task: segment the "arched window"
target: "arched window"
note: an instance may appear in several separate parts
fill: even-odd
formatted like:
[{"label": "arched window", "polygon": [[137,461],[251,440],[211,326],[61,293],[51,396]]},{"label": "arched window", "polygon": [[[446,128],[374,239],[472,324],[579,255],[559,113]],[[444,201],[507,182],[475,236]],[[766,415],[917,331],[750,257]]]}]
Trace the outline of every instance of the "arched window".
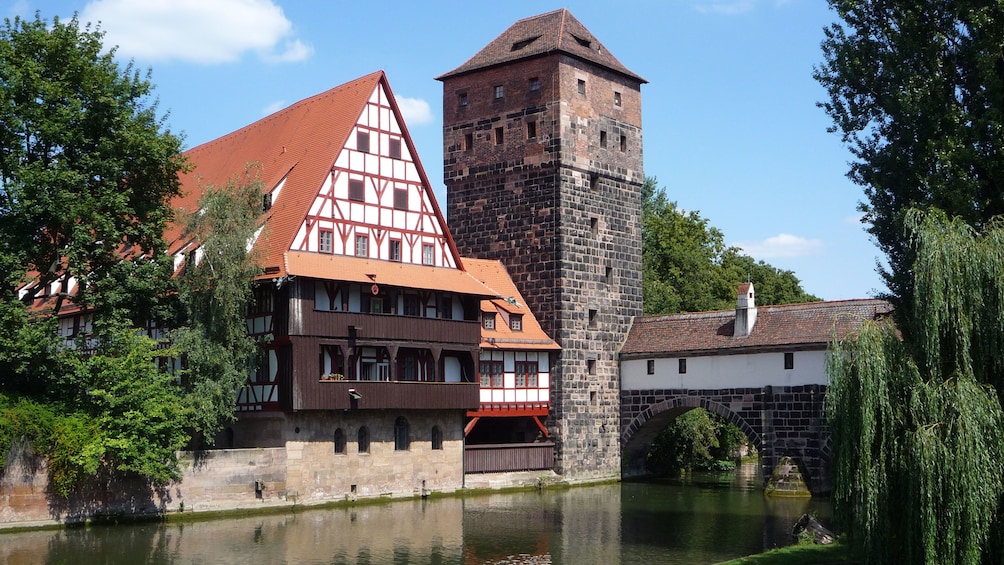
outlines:
[{"label": "arched window", "polygon": [[359,428],[358,435],[358,453],[368,453],[369,449],[369,436],[368,429],[364,426]]},{"label": "arched window", "polygon": [[431,436],[431,444],[433,450],[443,450],[443,445],[442,432],[438,426],[433,426]]},{"label": "arched window", "polygon": [[346,439],[345,434],[342,428],[337,428],[334,433],[334,453],[339,454],[344,454],[346,450]]},{"label": "arched window", "polygon": [[395,450],[408,450],[410,445],[409,430],[409,425],[407,419],[402,416],[396,419],[394,428]]}]

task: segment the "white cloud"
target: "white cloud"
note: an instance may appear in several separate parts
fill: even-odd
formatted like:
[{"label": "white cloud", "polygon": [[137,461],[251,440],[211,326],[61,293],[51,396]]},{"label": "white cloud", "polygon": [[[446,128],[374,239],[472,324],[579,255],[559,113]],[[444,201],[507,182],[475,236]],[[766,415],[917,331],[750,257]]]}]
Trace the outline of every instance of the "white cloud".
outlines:
[{"label": "white cloud", "polygon": [[430,123],[434,120],[429,103],[422,99],[402,97],[398,97],[397,100],[399,108],[406,123],[410,125],[418,125]]},{"label": "white cloud", "polygon": [[859,212],[848,216],[843,217],[843,222],[847,224],[853,225],[860,226],[864,217],[864,213]]},{"label": "white cloud", "polygon": [[736,15],[749,12],[755,7],[755,0],[714,0],[696,5],[695,9],[699,12],[707,14],[730,15]]},{"label": "white cloud", "polygon": [[267,116],[280,110],[286,107],[286,102],[282,100],[278,100],[269,104],[262,109],[262,116]]},{"label": "white cloud", "polygon": [[107,46],[118,45],[118,54],[146,61],[178,60],[206,64],[216,64],[236,61],[247,51],[257,52],[264,60],[281,62],[298,61],[310,56],[312,49],[291,36],[292,25],[281,9],[270,0],[155,0],[94,0],[85,6],[79,18],[83,22],[100,22]]},{"label": "white cloud", "polygon": [[734,246],[741,248],[744,252],[758,260],[781,257],[793,257],[814,254],[820,252],[823,246],[822,241],[815,239],[809,239],[789,234],[782,233],[761,241],[742,241],[733,243]]}]

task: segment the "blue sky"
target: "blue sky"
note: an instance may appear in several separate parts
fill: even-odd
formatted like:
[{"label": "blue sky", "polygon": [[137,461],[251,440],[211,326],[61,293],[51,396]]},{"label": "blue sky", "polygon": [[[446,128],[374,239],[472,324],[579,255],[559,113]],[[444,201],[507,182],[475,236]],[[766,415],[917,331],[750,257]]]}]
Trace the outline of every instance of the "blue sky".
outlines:
[{"label": "blue sky", "polygon": [[386,71],[437,197],[445,208],[445,189],[442,182],[441,84],[432,78],[461,64],[518,19],[566,7],[625,65],[649,81],[642,89],[645,168],[683,209],[697,211],[725,234],[726,242],[778,267],[794,271],[807,291],[828,300],[868,297],[885,288],[874,267],[880,255],[859,222],[856,205],[864,193],[844,176],[851,156],[837,135],[826,132],[831,121],[816,105],[826,94],[810,75],[821,61],[822,28],[837,19],[821,0],[627,0],[617,3],[593,0],[476,2],[465,1],[121,0],[22,0],[7,4],[3,16],[69,17],[77,11],[83,21],[100,21],[108,44],[118,45],[119,59],[151,70],[160,107],[172,132],[184,134],[187,149],[228,133],[289,104],[381,68]]}]

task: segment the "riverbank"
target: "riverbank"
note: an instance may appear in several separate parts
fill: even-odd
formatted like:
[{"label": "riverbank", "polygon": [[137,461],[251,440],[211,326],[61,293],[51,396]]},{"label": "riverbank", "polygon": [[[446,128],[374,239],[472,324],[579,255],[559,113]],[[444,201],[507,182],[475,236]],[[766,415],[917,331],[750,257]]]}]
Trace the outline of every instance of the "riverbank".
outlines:
[{"label": "riverbank", "polygon": [[847,547],[839,543],[825,545],[796,545],[772,550],[762,553],[743,557],[718,564],[720,565],[835,565],[839,564],[848,565],[855,563],[849,560]]}]

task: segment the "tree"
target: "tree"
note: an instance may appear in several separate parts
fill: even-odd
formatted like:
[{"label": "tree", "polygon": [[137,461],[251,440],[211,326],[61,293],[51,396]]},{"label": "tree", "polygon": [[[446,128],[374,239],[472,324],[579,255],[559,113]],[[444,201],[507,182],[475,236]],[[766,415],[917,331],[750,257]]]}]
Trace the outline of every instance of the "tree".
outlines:
[{"label": "tree", "polygon": [[829,0],[842,22],[827,26],[822,47],[824,60],[813,75],[828,91],[829,100],[820,104],[834,121],[831,131],[840,132],[855,158],[847,176],[865,189],[866,201],[859,204],[869,231],[888,260],[888,270],[880,269],[889,288],[901,331],[911,332],[913,251],[905,236],[904,221],[908,207],[937,207],[979,229],[1004,211],[1004,53],[1004,4],[998,1],[963,0]]},{"label": "tree", "polygon": [[804,291],[792,272],[781,270],[742,254],[738,248],[725,246],[723,233],[694,211],[685,212],[667,198],[665,190],[656,188],[656,179],[648,178],[642,188],[643,214],[642,220],[643,292],[644,313],[651,314],[699,311],[734,308],[738,285],[748,280],[755,282],[760,304],[782,304],[819,300]]},{"label": "tree", "polygon": [[993,220],[979,233],[964,220],[936,210],[925,213],[914,210],[904,216],[915,262],[912,271],[914,333],[905,340],[890,321],[865,324],[859,333],[834,346],[827,362],[831,385],[827,393],[827,410],[833,436],[836,515],[848,532],[857,558],[866,563],[999,563],[1003,554],[999,529],[1004,480],[999,463],[1004,455],[1004,416],[1000,401],[1004,364],[999,355],[1004,349],[1004,222]]}]

